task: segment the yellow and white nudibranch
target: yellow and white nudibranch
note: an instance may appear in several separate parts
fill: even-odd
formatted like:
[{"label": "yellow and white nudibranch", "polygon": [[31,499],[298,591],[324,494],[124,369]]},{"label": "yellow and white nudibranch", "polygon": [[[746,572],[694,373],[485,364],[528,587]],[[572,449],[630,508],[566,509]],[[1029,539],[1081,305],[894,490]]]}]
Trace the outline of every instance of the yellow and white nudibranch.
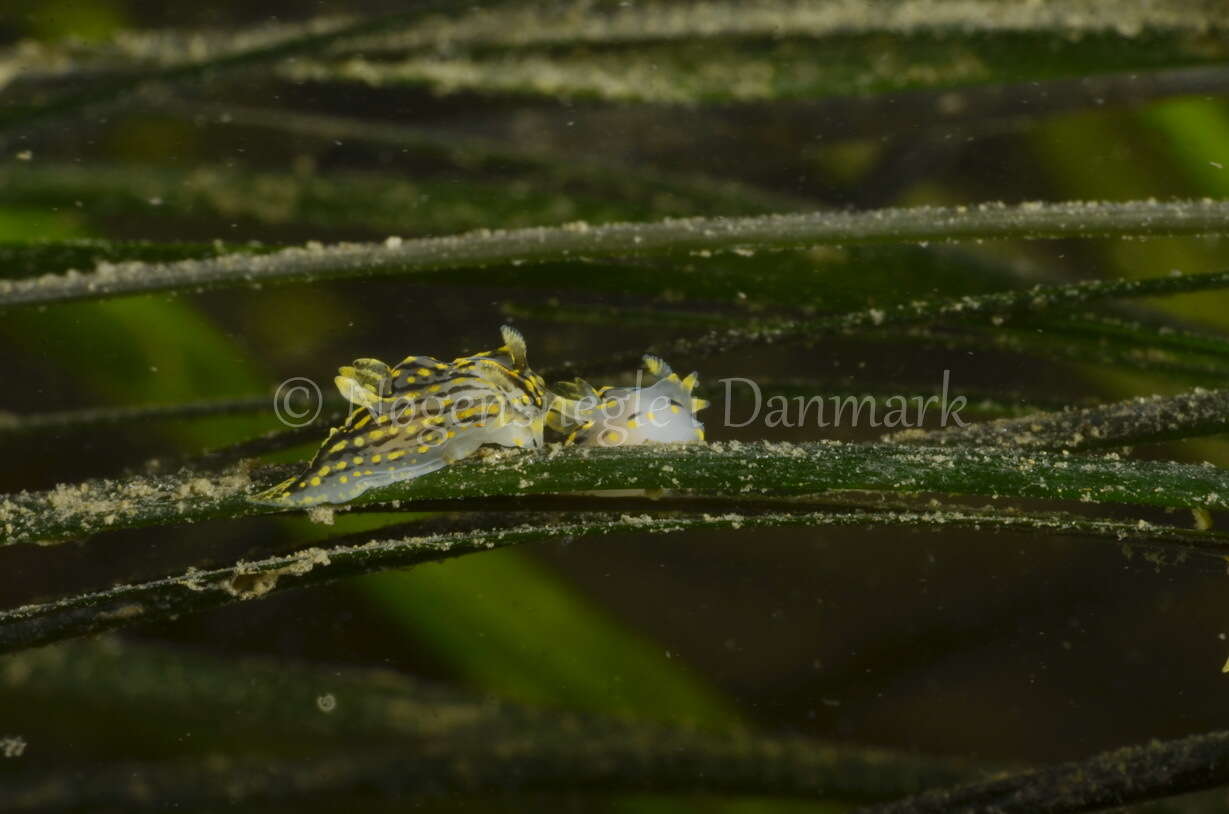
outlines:
[{"label": "yellow and white nudibranch", "polygon": [[543,379],[528,367],[525,342],[519,333],[506,325],[501,330],[505,345],[446,363],[428,356],[410,356],[393,368],[376,359],[360,359],[340,369],[334,383],[354,408],[340,428],[334,428],[304,472],[252,498],[258,502],[297,506],[348,502],[369,489],[421,476],[472,455],[482,446],[542,447],[545,413],[554,397],[547,394]]},{"label": "yellow and white nudibranch", "polygon": [[681,380],[661,358],[647,354],[643,359],[645,371],[659,380],[647,387],[594,387],[582,379],[558,383],[554,387],[556,399],[549,409],[547,424],[554,430],[567,433],[567,443],[585,446],[622,446],[652,443],[683,443],[704,441],[704,427],[695,414],[708,406],[709,402],[691,395],[699,379],[695,371]]},{"label": "yellow and white nudibranch", "polygon": [[612,446],[703,441],[704,431],[695,414],[709,403],[691,395],[698,379],[695,372],[681,380],[663,360],[645,355],[645,369],[660,380],[648,387],[595,389],[581,378],[548,391],[542,378],[529,368],[525,343],[519,332],[507,326],[501,327],[503,346],[446,363],[428,356],[409,356],[394,368],[376,359],[360,359],[340,369],[334,383],[353,408],[343,425],[332,430],[304,472],[252,497],[256,503],[305,507],[348,502],[372,488],[419,477],[477,453],[484,446],[535,448],[543,446],[544,425],[566,437],[565,443],[588,446]]}]

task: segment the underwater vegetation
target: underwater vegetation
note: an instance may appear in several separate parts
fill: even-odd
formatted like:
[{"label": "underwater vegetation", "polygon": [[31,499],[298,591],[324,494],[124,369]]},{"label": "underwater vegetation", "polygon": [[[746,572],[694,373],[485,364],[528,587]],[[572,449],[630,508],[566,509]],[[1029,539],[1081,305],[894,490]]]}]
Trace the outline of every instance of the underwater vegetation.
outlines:
[{"label": "underwater vegetation", "polygon": [[493,3],[281,3],[16,0],[0,11],[0,706],[0,808],[6,811],[532,810],[842,812],[1224,811],[1229,805],[1229,629],[1225,595],[1229,475],[1229,15],[1213,0],[806,0]]}]

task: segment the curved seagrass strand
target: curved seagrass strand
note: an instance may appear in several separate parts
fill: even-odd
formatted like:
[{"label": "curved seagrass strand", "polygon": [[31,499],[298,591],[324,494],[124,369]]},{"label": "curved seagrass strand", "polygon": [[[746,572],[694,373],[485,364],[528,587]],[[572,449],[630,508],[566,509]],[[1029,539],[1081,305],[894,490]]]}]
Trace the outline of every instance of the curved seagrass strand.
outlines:
[{"label": "curved seagrass strand", "polygon": [[948,789],[933,790],[897,802],[860,810],[857,814],[969,814],[992,811],[998,814],[1064,814],[1116,808],[1229,784],[1229,731],[1219,731],[1103,753],[1088,759]]},{"label": "curved seagrass strand", "polygon": [[[946,87],[1007,80],[1034,81],[1060,76],[1132,72],[1205,63],[1223,54],[1223,30],[1213,1],[1170,0],[1141,5],[1123,1],[1094,14],[1017,4],[1008,7],[985,0],[956,4],[939,2],[817,3],[761,0],[755,3],[710,2],[613,9],[590,7],[559,9],[523,3],[459,9],[405,30],[399,27],[310,49],[307,58],[334,58],[335,65],[275,64],[267,72],[384,84],[406,73],[391,61],[405,56],[418,63],[418,80],[441,79],[442,91],[466,86],[488,92],[509,91],[557,96],[584,89],[594,95],[683,101],[863,95],[898,87]],[[57,81],[110,80],[112,84],[181,66],[186,54],[202,53],[214,65],[233,53],[232,41],[248,31],[241,30],[194,37],[194,31],[130,31],[117,43],[1,53],[0,57],[19,88]],[[1044,46],[1051,55],[1042,67],[1026,57]],[[807,58],[817,47],[832,57],[820,66]],[[321,29],[319,21],[282,27]],[[807,65],[799,74],[789,68],[797,61]],[[1100,98],[1114,100],[1113,89],[1101,91]],[[953,47],[965,58],[950,59]]]},{"label": "curved seagrass strand", "polygon": [[115,103],[130,95],[153,87],[200,80],[313,51],[317,51],[355,37],[382,32],[434,15],[446,14],[459,8],[455,4],[437,1],[420,3],[412,10],[342,22],[316,32],[309,24],[306,33],[295,33],[273,43],[233,52],[219,54],[206,59],[175,64],[146,72],[101,79],[98,83],[83,90],[67,91],[35,106],[15,106],[0,115],[0,143],[27,128],[55,118]]},{"label": "curved seagrass strand", "polygon": [[1102,314],[1078,313],[1013,320],[1012,328],[1056,335],[1066,340],[1085,340],[1103,344],[1115,344],[1125,348],[1140,348],[1229,360],[1229,337],[1210,333],[1188,330],[1158,321],[1145,322]]},{"label": "curved seagrass strand", "polygon": [[895,442],[945,445],[1000,446],[1016,448],[1084,450],[1179,439],[1229,432],[1229,390],[1196,390],[1171,396],[1138,397],[1102,406],[1051,413],[1045,413],[930,431],[909,430],[889,436],[887,440]]},{"label": "curved seagrass strand", "polygon": [[[956,322],[949,318],[925,331],[924,324],[899,323],[883,328],[863,327],[842,332],[872,341],[911,342],[920,337],[937,346],[984,349],[988,344],[1042,358],[1068,359],[1157,372],[1198,384],[1229,379],[1229,339],[1206,333],[1176,329],[1167,324],[1137,322],[1091,313],[1044,313],[1044,304],[1036,317],[1019,314],[1001,324],[989,325],[975,319]],[[727,328],[730,323],[748,317],[747,327],[770,327],[789,318],[731,312],[705,313],[644,307],[537,305],[505,304],[501,310],[506,316],[537,321],[603,326],[634,325],[658,330],[667,325],[681,333],[691,330]],[[1014,401],[1038,404],[1049,400],[1053,408],[1068,406],[1051,397],[1047,399],[1019,394]],[[634,350],[613,357],[620,361],[634,359]],[[607,370],[612,361],[594,362],[594,369]],[[977,397],[1003,401],[1003,393]],[[960,301],[980,301],[983,295],[970,295]],[[580,364],[570,363],[566,370],[580,372]],[[811,386],[811,394],[830,386]]]},{"label": "curved seagrass strand", "polygon": [[[212,221],[219,226],[240,222],[269,236],[310,229],[319,241],[327,241],[339,234],[381,239],[390,234],[416,237],[455,234],[482,228],[510,228],[552,225],[570,221],[612,222],[626,219],[716,215],[742,215],[815,209],[815,202],[748,192],[745,185],[668,182],[636,170],[609,172],[610,180],[563,166],[555,170],[534,172],[510,166],[502,171],[460,170],[457,178],[444,174],[397,173],[361,167],[306,173],[275,169],[241,169],[222,163],[201,163],[189,168],[150,167],[135,162],[40,162],[0,167],[0,203],[24,206],[79,207],[96,223],[127,215],[173,223]],[[416,153],[397,151],[398,158],[415,164]],[[91,268],[94,264],[81,262],[76,268]],[[149,199],[161,201],[151,209]]]},{"label": "curved seagrass strand", "polygon": [[[762,216],[676,219],[647,223],[617,223],[592,227],[582,224],[475,233],[446,237],[287,250],[259,256],[232,256],[165,263],[125,263],[82,274],[47,275],[37,280],[0,280],[0,308],[160,291],[199,290],[218,287],[462,269],[499,265],[697,252],[774,249],[862,243],[1123,236],[1229,234],[1229,202],[1195,201],[1161,203],[1138,201],[1124,203],[1062,203],[941,208],[926,207],[855,212],[826,212]],[[1185,278],[1173,278],[1173,291],[1183,291]],[[531,264],[523,272],[532,275]]]},{"label": "curved seagrass strand", "polygon": [[[972,321],[1036,313],[1069,311],[1101,300],[1140,298],[1229,288],[1229,270],[1180,276],[1095,281],[1058,285],[1038,285],[1031,288],[932,300],[919,300],[905,304],[806,319],[779,319],[748,327],[737,327],[713,330],[699,337],[680,339],[650,351],[668,358],[679,356],[703,357],[750,346],[812,340],[828,336],[936,323],[948,320]],[[543,375],[552,378],[566,378],[572,375],[621,370],[635,366],[639,352],[628,351],[588,363],[570,363],[543,371]]]},{"label": "curved seagrass strand", "polygon": [[[703,0],[684,4],[646,4],[642,6],[569,8],[565,14],[545,3],[512,3],[463,8],[459,16],[435,15],[413,29],[378,31],[354,41],[333,44],[326,50],[331,56],[400,54],[420,50],[433,51],[443,42],[456,49],[636,45],[696,39],[772,38],[786,35],[819,39],[861,33],[903,37],[938,33],[976,35],[1023,32],[1067,38],[1112,32],[1122,36],[1137,36],[1146,31],[1211,35],[1224,30],[1215,0],[1158,0],[1142,5],[1125,0],[1099,0],[1099,14],[1088,13],[1088,3],[1005,7],[993,0],[971,0],[955,5],[943,0],[882,0],[834,5],[820,0],[753,0]],[[14,68],[37,77],[42,60],[61,68],[67,62],[71,76],[89,75],[95,60],[113,69],[137,58],[159,65],[183,61],[185,53],[219,55],[240,30],[215,29],[202,36],[195,30],[136,30],[116,42],[72,43],[72,50],[50,47],[32,54],[14,53]],[[72,65],[68,58],[76,53],[85,58],[84,64]]]},{"label": "curved seagrass strand", "polygon": [[185,573],[0,611],[0,652],[9,652],[68,638],[171,617],[265,596],[275,591],[333,581],[348,576],[442,560],[516,544],[616,533],[672,532],[693,529],[845,526],[849,527],[894,526],[936,530],[958,528],[993,530],[1043,531],[1201,553],[1223,558],[1229,549],[1229,536],[1159,527],[1143,522],[1127,522],[972,510],[771,512],[754,514],[640,516],[592,514],[567,517],[563,522],[513,525],[500,528],[389,538],[396,528],[343,538],[298,552],[206,570],[190,568]]},{"label": "curved seagrass strand", "polygon": [[400,748],[346,748],[324,756],[290,759],[243,755],[107,765],[64,771],[29,772],[0,788],[0,805],[12,812],[58,812],[66,810],[163,810],[188,804],[226,806],[227,810],[266,810],[269,802],[292,801],[349,801],[360,795],[364,800],[411,801],[440,796],[578,793],[738,794],[817,800],[881,799],[896,790],[926,787],[976,773],[976,769],[958,762],[889,752],[818,747],[794,740],[735,737],[722,740],[666,732],[594,733],[574,725],[486,735],[478,740],[446,738]]},{"label": "curved seagrass strand", "polygon": [[158,242],[143,240],[118,240],[94,238],[15,240],[8,238],[0,241],[0,276],[7,278],[35,277],[48,272],[58,272],[68,269],[92,268],[107,263],[139,261],[160,263],[186,259],[198,259],[239,252],[260,253],[272,251],[279,247],[256,243],[226,243],[221,241],[208,243]]},{"label": "curved seagrass strand", "polygon": [[[104,638],[27,651],[7,657],[0,678],[7,699],[39,703],[52,696],[62,705],[106,708],[140,721],[155,717],[192,726],[198,751],[224,744],[242,753],[274,749],[307,736],[328,750],[346,745],[346,753],[396,748],[403,755],[436,747],[438,756],[452,755],[458,762],[473,756],[481,743],[496,740],[518,755],[509,765],[529,769],[562,748],[592,749],[588,756],[618,762],[620,776],[645,788],[698,791],[706,782],[731,784],[730,791],[770,794],[819,794],[856,799],[884,799],[978,776],[977,767],[965,761],[907,755],[887,750],[766,736],[736,728],[707,731],[601,718],[501,702],[417,680],[394,671],[316,666],[263,658],[231,659],[185,650]],[[54,772],[27,787],[62,788],[52,797],[61,805],[83,801],[73,796],[74,783],[57,784]],[[165,780],[190,762],[137,764],[138,771]],[[337,704],[329,714],[315,714],[324,687]],[[211,726],[208,733],[195,727],[222,717],[230,722],[223,732]],[[416,780],[406,793],[429,791],[429,784]],[[505,771],[491,766],[490,784],[505,776]],[[15,805],[16,793],[7,785],[6,809]],[[686,753],[688,759],[674,763],[668,756]],[[119,768],[103,764],[99,775]],[[469,764],[481,772],[485,760]],[[456,777],[457,791],[469,790]]]},{"label": "curved seagrass strand", "polygon": [[541,150],[517,149],[499,141],[459,133],[408,126],[392,122],[288,110],[209,102],[183,101],[160,106],[159,111],[183,116],[204,117],[209,121],[230,126],[265,129],[330,141],[357,142],[419,154],[462,171],[504,173],[512,169],[555,180],[559,184],[585,183],[604,190],[618,190],[631,184],[649,194],[670,195],[695,202],[696,206],[718,203],[721,211],[753,212],[813,208],[814,201],[760,188],[732,180],[713,178],[694,173],[684,174],[575,155],[559,156]]},{"label": "curved seagrass strand", "polygon": [[[865,339],[923,346],[934,349],[981,352],[993,349],[1044,361],[1097,366],[1106,370],[1154,374],[1172,382],[1189,385],[1210,385],[1229,382],[1229,358],[1221,359],[1215,355],[1172,351],[1143,344],[1132,347],[1123,343],[1069,339],[1016,325],[1013,319],[1000,326],[989,324],[978,325],[971,321],[959,326],[950,326],[940,329],[926,325],[902,326],[898,329],[864,334]],[[1074,405],[1055,405],[1057,409]]]},{"label": "curved seagrass strand", "polygon": [[[463,461],[423,477],[374,490],[354,501],[355,506],[398,501],[397,506],[413,510],[416,500],[443,500],[617,489],[687,489],[714,495],[740,496],[809,494],[852,489],[895,492],[1032,498],[1159,507],[1229,509],[1229,470],[1170,462],[1123,460],[1113,457],[1070,457],[1043,452],[974,447],[930,447],[893,444],[847,444],[835,442],[721,444],[607,448],[549,447],[540,451],[499,453],[483,459]],[[248,496],[289,473],[284,467],[256,472],[256,484],[244,469],[207,476],[190,472],[164,477],[135,477],[117,481],[90,481],[39,493],[23,493],[0,499],[0,523],[6,544],[63,541],[115,529],[168,525],[272,513],[276,509],[249,501]]]}]

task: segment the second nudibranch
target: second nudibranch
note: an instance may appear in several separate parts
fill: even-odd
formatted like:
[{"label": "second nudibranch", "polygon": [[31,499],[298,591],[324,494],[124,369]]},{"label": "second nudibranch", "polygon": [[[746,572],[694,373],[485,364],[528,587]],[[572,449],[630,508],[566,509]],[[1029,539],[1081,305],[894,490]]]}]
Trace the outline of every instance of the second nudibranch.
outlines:
[{"label": "second nudibranch", "polygon": [[665,362],[656,356],[646,355],[643,359],[645,371],[659,380],[647,387],[594,387],[582,379],[555,384],[557,397],[548,414],[548,422],[552,429],[568,434],[567,443],[585,446],[626,446],[650,443],[683,443],[704,441],[704,427],[695,414],[708,406],[708,402],[692,394],[699,378],[695,372],[681,379]]},{"label": "second nudibranch", "polygon": [[534,448],[542,446],[545,414],[554,398],[547,392],[543,379],[529,368],[525,343],[518,331],[506,326],[501,329],[504,346],[447,362],[426,356],[409,356],[394,368],[374,359],[360,359],[341,369],[334,382],[354,408],[342,426],[332,430],[304,472],[253,498],[259,502],[297,506],[347,502],[372,488],[421,476],[472,455],[485,445]]}]

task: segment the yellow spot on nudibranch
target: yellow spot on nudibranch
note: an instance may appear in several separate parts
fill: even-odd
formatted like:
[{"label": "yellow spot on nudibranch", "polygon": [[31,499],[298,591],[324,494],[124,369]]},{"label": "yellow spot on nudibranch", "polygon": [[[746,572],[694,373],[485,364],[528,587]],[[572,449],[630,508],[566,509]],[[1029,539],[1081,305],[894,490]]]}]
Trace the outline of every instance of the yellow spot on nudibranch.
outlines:
[{"label": "yellow spot on nudibranch", "polygon": [[425,453],[429,451],[429,447],[428,447],[424,445],[420,445],[417,449],[417,450],[421,455],[421,453]]},{"label": "yellow spot on nudibranch", "polygon": [[404,450],[399,450],[389,453],[387,457],[389,461],[396,460],[402,457],[406,454]]},{"label": "yellow spot on nudibranch", "polygon": [[347,446],[348,442],[344,440],[334,445],[330,450],[330,453],[336,453],[345,450]]},{"label": "yellow spot on nudibranch", "polygon": [[342,475],[339,479],[340,483],[344,484],[348,483],[349,479],[348,476]]},{"label": "yellow spot on nudibranch", "polygon": [[356,456],[352,459],[352,463],[357,466],[364,464],[364,458],[361,456]]},{"label": "yellow spot on nudibranch", "polygon": [[321,477],[325,477],[330,473],[331,469],[328,465],[321,467],[317,474]]},{"label": "yellow spot on nudibranch", "polygon": [[371,456],[371,463],[378,464],[382,460],[382,456],[378,454]]},{"label": "yellow spot on nudibranch", "polygon": [[384,437],[385,431],[377,429],[372,431],[368,435],[368,439],[373,442],[378,441]]},{"label": "yellow spot on nudibranch", "polygon": [[312,477],[309,483],[313,486],[320,486],[322,482],[320,477]]}]

